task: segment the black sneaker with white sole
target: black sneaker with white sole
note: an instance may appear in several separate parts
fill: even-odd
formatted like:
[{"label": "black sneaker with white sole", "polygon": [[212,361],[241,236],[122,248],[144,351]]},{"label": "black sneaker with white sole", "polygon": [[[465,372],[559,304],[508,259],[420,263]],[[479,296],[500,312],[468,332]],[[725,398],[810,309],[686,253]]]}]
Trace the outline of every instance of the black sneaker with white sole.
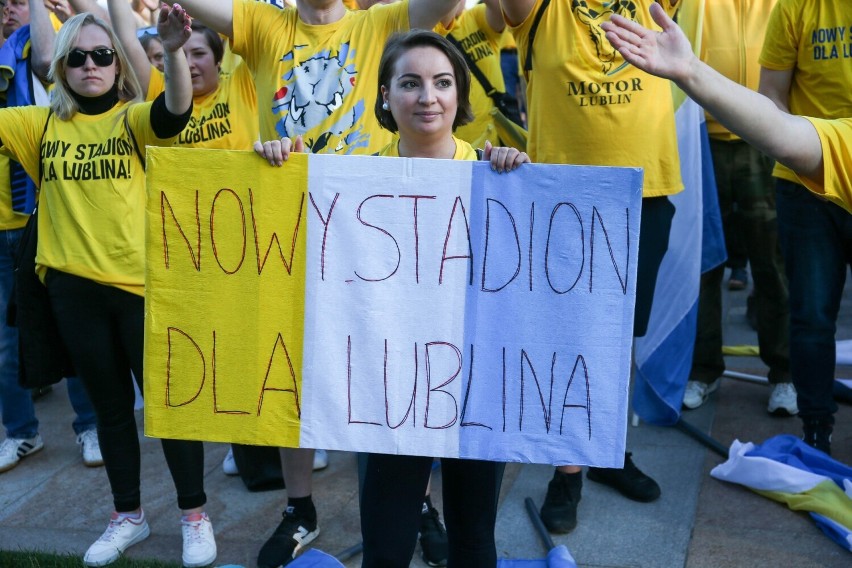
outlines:
[{"label": "black sneaker with white sole", "polygon": [[311,518],[305,515],[301,515],[292,507],[288,507],[283,514],[283,519],[274,532],[260,550],[257,561],[258,568],[277,568],[287,565],[303,551],[305,546],[314,540],[319,534],[320,530],[315,516]]}]

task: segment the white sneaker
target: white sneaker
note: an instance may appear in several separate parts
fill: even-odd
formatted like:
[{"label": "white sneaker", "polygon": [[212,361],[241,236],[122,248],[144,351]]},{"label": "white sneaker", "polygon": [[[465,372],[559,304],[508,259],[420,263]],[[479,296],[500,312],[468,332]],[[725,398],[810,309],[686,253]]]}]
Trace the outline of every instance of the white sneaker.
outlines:
[{"label": "white sneaker", "polygon": [[798,414],[799,410],[797,404],[797,392],[792,383],[785,382],[773,385],[769,399],[767,409],[770,414],[781,416],[793,416]]},{"label": "white sneaker", "polygon": [[328,465],[328,455],[326,450],[318,449],[315,452],[313,460],[313,470],[315,471],[325,469]]},{"label": "white sneaker", "polygon": [[41,436],[38,433],[35,437],[25,439],[7,438],[0,445],[0,473],[10,470],[17,466],[20,460],[41,450],[44,446]]},{"label": "white sneaker", "polygon": [[99,444],[99,441],[96,429],[91,429],[81,433],[77,437],[77,443],[81,446],[81,450],[83,462],[87,467],[94,467],[103,466],[104,463]]},{"label": "white sneaker", "polygon": [[181,519],[183,542],[182,562],[184,567],[191,568],[207,566],[213,563],[217,555],[217,550],[212,525],[206,513],[196,513]]},{"label": "white sneaker", "polygon": [[234,456],[232,447],[231,449],[230,447],[228,452],[222,463],[222,467],[224,474],[230,476],[234,476],[239,474],[238,468],[235,462]]},{"label": "white sneaker", "polygon": [[706,402],[708,396],[717,390],[721,379],[717,379],[708,385],[700,381],[688,381],[686,387],[683,400],[683,407],[690,409],[696,409]]},{"label": "white sneaker", "polygon": [[131,518],[113,511],[108,527],[101,537],[90,546],[84,557],[84,563],[91,567],[105,566],[117,560],[122,553],[129,547],[147,538],[151,533],[143,511],[138,519]]}]

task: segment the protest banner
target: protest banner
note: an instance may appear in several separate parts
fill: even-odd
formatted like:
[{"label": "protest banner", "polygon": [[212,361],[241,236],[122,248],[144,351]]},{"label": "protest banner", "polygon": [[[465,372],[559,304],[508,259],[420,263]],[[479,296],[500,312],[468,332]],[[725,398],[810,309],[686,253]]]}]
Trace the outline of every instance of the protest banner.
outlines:
[{"label": "protest banner", "polygon": [[145,384],[146,433],[150,436],[270,445],[546,463],[620,465],[624,455],[642,180],[641,169],[524,164],[517,172],[499,175],[484,162],[297,154],[278,169],[249,152],[148,148],[148,174]]}]

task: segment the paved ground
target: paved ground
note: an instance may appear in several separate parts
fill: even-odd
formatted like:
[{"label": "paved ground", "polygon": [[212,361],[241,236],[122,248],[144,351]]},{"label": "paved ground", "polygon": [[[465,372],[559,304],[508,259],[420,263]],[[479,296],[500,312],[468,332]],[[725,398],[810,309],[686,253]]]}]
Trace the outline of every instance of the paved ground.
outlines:
[{"label": "paved ground", "polygon": [[[582,567],[713,568],[736,567],[849,567],[852,556],[824,537],[807,516],[745,490],[710,478],[708,470],[724,460],[677,429],[643,425],[628,428],[628,444],[638,465],[660,482],[664,496],[652,505],[630,502],[607,488],[587,481],[579,509],[580,524],[572,534],[554,538],[557,544],[566,544]],[[23,461],[19,467],[0,476],[0,550],[39,549],[81,554],[105,527],[112,506],[104,470],[83,467],[71,428],[71,410],[62,384],[50,394],[36,403],[46,450]],[[209,443],[206,449],[206,488],[220,552],[216,565],[233,564],[253,566],[257,551],[279,520],[285,492],[248,493],[237,478],[226,477],[220,469],[226,446]],[[686,419],[727,446],[735,439],[758,442],[777,433],[800,434],[799,419],[774,419],[764,411],[769,388],[728,378],[706,406],[685,414]],[[322,533],[314,545],[334,555],[359,542],[355,457],[348,453],[330,452],[330,467],[315,474],[315,493]],[[143,499],[153,536],[127,552],[130,557],[177,561],[180,557],[179,515],[158,440],[143,439]],[[507,469],[497,527],[498,552],[503,557],[536,558],[546,553],[522,506],[527,495],[540,504],[553,469],[544,466],[512,464]],[[726,344],[756,344],[756,338],[745,322],[745,292],[726,293]],[[836,458],[852,464],[852,406],[841,406],[833,444]],[[762,375],[766,370],[757,358],[728,358],[729,369]],[[837,338],[852,339],[852,297],[848,293]],[[852,377],[852,368],[840,368],[837,376]],[[348,568],[360,565],[360,556],[347,561]],[[440,482],[433,492],[440,498]],[[424,566],[417,557],[412,566]]]}]

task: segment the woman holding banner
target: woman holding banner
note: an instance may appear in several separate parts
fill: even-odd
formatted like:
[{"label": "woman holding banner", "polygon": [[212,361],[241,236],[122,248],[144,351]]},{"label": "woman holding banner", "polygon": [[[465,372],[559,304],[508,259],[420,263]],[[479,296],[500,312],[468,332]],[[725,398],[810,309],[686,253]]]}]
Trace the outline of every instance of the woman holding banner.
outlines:
[{"label": "woman holding banner", "polygon": [[[380,93],[374,108],[379,124],[396,135],[378,155],[387,156],[476,160],[478,155],[469,144],[454,137],[453,130],[473,120],[469,97],[471,83],[464,57],[448,40],[432,32],[417,30],[393,37],[387,42],[380,64],[378,85]],[[363,566],[408,566],[414,550],[420,519],[423,490],[430,477],[432,457],[374,454],[368,454],[361,502],[361,523],[364,542]],[[494,528],[504,464],[479,460],[443,458],[442,462],[444,512],[449,544],[448,566],[481,567],[497,565]],[[514,148],[493,148],[486,142],[485,157],[491,159],[492,167],[501,172],[513,170],[530,159]]]},{"label": "woman holding banner", "polygon": [[[161,9],[157,26],[165,51],[167,82],[164,94],[150,103],[138,103],[141,90],[123,50],[109,24],[86,12],[70,18],[58,33],[49,75],[56,85],[50,107],[19,107],[0,110],[0,138],[6,151],[40,184],[36,270],[45,285],[60,335],[96,409],[98,434],[115,506],[105,533],[87,550],[83,561],[90,566],[102,566],[115,561],[126,548],[148,537],[150,531],[140,502],[140,450],[134,411],[134,393],[131,371],[141,389],[143,376],[145,145],[169,145],[186,125],[192,109],[190,73],[181,48],[190,36],[189,17],[178,5]],[[203,510],[206,499],[203,487],[203,450],[201,442],[162,440],[165,457],[177,490],[178,504],[182,511],[183,565],[203,566],[215,561],[216,547],[210,522]]]},{"label": "woman holding banner", "polygon": [[[375,106],[375,113],[381,126],[394,133],[394,139],[378,154],[386,156],[475,160],[478,156],[469,144],[452,136],[455,129],[473,119],[469,98],[471,80],[464,57],[448,40],[435,33],[416,30],[392,37],[387,43],[380,63],[378,83],[380,93]],[[361,523],[364,542],[363,566],[408,566],[414,550],[420,519],[423,490],[431,473],[432,457],[368,454],[361,502]],[[494,527],[504,464],[479,460],[442,458],[444,512],[449,544],[448,566],[491,567],[496,565]],[[485,158],[491,160],[492,168],[500,172],[508,172],[529,161],[527,155],[513,148],[494,148],[486,141]]]}]

